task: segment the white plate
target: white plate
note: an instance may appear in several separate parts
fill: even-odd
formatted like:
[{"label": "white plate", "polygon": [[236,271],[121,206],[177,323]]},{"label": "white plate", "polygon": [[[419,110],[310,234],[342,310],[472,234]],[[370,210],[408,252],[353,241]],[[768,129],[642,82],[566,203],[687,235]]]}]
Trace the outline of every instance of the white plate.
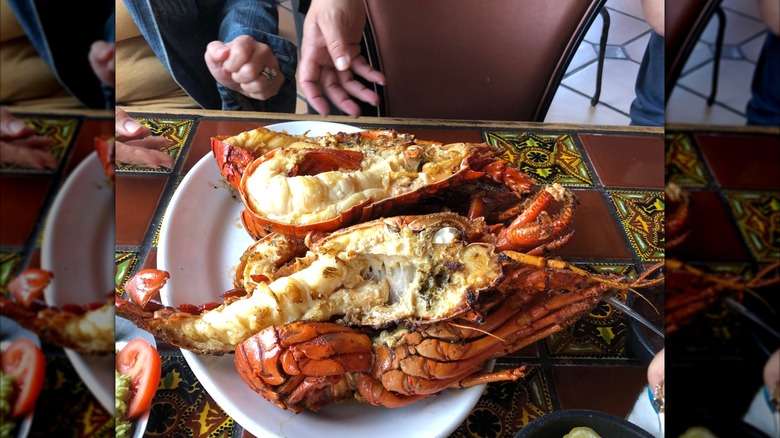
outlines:
[{"label": "white plate", "polygon": [[[352,402],[330,405],[317,412],[294,413],[277,407],[252,391],[240,378],[235,368],[233,354],[220,357],[201,356],[182,349],[185,358],[202,385],[224,410],[245,429],[256,436],[308,437],[313,436],[368,437],[392,436],[405,438],[447,436],[459,426],[480,398],[485,385],[462,390],[448,390],[437,396],[397,409],[378,407]],[[188,303],[198,304],[218,300],[220,294],[232,288],[232,274],[242,253],[252,242],[240,222],[241,202],[232,197],[225,185],[212,156],[208,154],[200,160],[184,178],[173,197],[162,224],[158,249],[157,267],[171,273],[171,278],[161,293],[162,302],[169,305]],[[340,131],[355,132],[361,130],[352,126],[321,122],[291,122],[268,126],[272,130],[316,136]]]},{"label": "white plate", "polygon": [[[116,340],[115,347],[117,351],[121,351],[131,340],[138,338],[144,338],[150,345],[156,349],[156,341],[153,335],[137,327],[127,319],[118,316],[115,318],[116,324]],[[151,409],[148,409],[141,417],[134,421],[132,438],[142,438],[145,434]]]},{"label": "white plate", "polygon": [[[22,338],[27,338],[40,348],[40,342],[38,336],[34,333],[24,328],[12,319],[0,315],[0,352],[6,350],[12,342]],[[34,412],[34,410],[20,420],[13,420],[22,422],[18,425],[16,438],[26,438],[31,428]]]},{"label": "white plate", "polygon": [[[105,302],[107,294],[114,290],[114,188],[108,182],[97,154],[93,152],[78,165],[59,190],[48,216],[42,242],[41,267],[54,273],[53,282],[44,291],[44,297],[49,305],[77,304],[82,305],[98,302]],[[70,349],[64,350],[77,373],[94,396],[111,415],[114,411],[114,361],[112,355],[82,355]]]}]

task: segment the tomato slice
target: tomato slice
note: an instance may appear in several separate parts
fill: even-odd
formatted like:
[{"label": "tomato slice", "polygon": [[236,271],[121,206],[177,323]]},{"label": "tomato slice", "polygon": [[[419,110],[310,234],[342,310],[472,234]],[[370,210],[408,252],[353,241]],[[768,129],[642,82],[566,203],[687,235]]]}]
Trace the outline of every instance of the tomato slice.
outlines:
[{"label": "tomato slice", "polygon": [[159,384],[161,372],[161,359],[156,349],[143,338],[136,338],[129,342],[116,356],[116,369],[119,373],[130,377],[131,383],[132,397],[128,404],[127,419],[132,419],[136,418],[149,409],[154,395]]},{"label": "tomato slice", "polygon": [[44,290],[52,280],[53,274],[49,271],[31,268],[23,271],[22,273],[9,283],[8,287],[18,302],[22,304],[25,308],[29,308],[33,301],[39,299],[42,295]]},{"label": "tomato slice", "polygon": [[30,340],[25,338],[20,338],[13,342],[2,354],[0,360],[3,373],[14,378],[15,398],[11,415],[14,418],[21,417],[32,411],[43,384],[45,373],[45,359],[39,347]]}]

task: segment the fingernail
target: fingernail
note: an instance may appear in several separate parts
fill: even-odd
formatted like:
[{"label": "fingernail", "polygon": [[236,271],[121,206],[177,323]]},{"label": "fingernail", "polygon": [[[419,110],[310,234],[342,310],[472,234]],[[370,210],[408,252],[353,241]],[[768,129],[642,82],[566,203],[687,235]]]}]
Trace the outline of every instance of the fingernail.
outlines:
[{"label": "fingernail", "polygon": [[343,71],[348,69],[349,65],[349,61],[347,57],[346,56],[342,56],[342,57],[337,58],[335,62],[335,66],[339,71]]},{"label": "fingernail", "polygon": [[26,128],[26,127],[25,123],[19,120],[11,120],[8,126],[12,133],[17,133],[21,131]]},{"label": "fingernail", "polygon": [[125,129],[129,132],[134,132],[140,129],[141,129],[141,125],[137,122],[133,120],[128,120],[123,125]]}]

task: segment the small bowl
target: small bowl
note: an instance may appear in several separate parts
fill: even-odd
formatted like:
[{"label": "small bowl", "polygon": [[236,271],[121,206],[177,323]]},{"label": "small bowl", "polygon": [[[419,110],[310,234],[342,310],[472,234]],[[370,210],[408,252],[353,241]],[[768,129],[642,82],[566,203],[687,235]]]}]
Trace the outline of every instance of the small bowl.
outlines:
[{"label": "small bowl", "polygon": [[653,435],[636,425],[614,415],[592,410],[571,409],[567,410],[556,411],[533,420],[521,429],[513,438],[561,438],[577,427],[590,427],[603,438],[653,438]]}]

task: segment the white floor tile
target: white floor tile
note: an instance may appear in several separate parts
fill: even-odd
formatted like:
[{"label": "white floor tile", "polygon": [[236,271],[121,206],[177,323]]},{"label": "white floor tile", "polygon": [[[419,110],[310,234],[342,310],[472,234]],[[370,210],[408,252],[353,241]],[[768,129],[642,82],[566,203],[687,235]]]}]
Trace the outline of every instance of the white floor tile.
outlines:
[{"label": "white floor tile", "polygon": [[[750,86],[755,66],[747,61],[721,60],[717,89],[716,101],[740,113],[744,113],[746,105],[750,97]],[[681,78],[679,83],[705,96],[710,96],[713,62],[709,62],[702,67]]]},{"label": "white floor tile", "polygon": [[643,35],[637,39],[629,43],[624,46],[629,55],[632,60],[638,63],[641,63],[643,57],[647,47],[648,41],[652,33],[648,32]]},{"label": "white floor tile", "polygon": [[[765,29],[765,27],[762,22],[756,19],[749,18],[725,9],[726,21],[726,25],[723,42],[724,44],[733,45],[740,44],[750,39]],[[701,40],[710,43],[714,43],[717,37],[718,19],[715,14],[708,24],[701,36]]]},{"label": "white floor tile", "polygon": [[615,125],[624,126],[629,124],[630,120],[628,117],[601,104],[598,104],[594,107],[590,106],[590,98],[581,95],[561,85],[558,89],[545,119],[545,123],[570,123],[604,125]]},{"label": "white floor tile", "polygon": [[[639,64],[629,60],[605,59],[600,101],[626,113],[629,112],[630,105],[635,96],[634,90]],[[594,62],[578,72],[563,80],[563,83],[569,87],[589,96],[595,94],[597,66]]]},{"label": "white floor tile", "polygon": [[667,104],[665,112],[666,123],[669,124],[681,123],[703,125],[744,125],[746,121],[745,118],[716,104],[712,106],[706,106],[706,99],[677,86],[674,90]]},{"label": "white floor tile", "polygon": [[766,32],[765,32],[758,35],[754,38],[745,43],[740,46],[740,49],[744,57],[748,60],[754,63],[757,62],[766,39]]}]

